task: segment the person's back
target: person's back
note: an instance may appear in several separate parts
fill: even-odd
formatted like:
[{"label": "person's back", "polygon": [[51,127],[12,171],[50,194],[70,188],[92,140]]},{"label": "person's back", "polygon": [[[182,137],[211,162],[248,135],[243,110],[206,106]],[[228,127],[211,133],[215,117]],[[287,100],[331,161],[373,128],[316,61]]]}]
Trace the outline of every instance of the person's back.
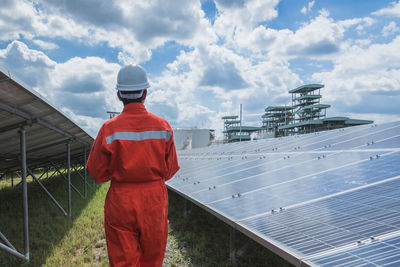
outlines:
[{"label": "person's back", "polygon": [[100,140],[106,143],[101,145],[109,155],[107,162],[103,162],[99,157],[96,162],[97,168],[90,173],[96,176],[101,176],[107,170],[107,178],[112,177],[114,181],[125,182],[144,182],[152,180],[167,179],[171,177],[170,172],[177,170],[169,169],[170,161],[176,158],[174,143],[172,137],[172,130],[167,121],[147,111],[142,103],[130,103],[124,107],[122,114],[104,123],[98,134]]},{"label": "person's back", "polygon": [[[179,168],[177,161],[172,129],[167,121],[151,113],[147,112],[143,103],[146,97],[148,85],[147,78],[142,68],[138,66],[129,66],[121,69],[118,75],[118,96],[125,106],[122,114],[104,123],[99,132],[94,143],[87,163],[90,174],[97,182],[104,182],[111,179],[111,185],[105,203],[105,227],[110,266],[162,266],[168,232],[168,197],[165,185],[165,181],[171,178]],[[137,83],[144,88],[137,88]],[[133,88],[141,90],[128,90]]]}]

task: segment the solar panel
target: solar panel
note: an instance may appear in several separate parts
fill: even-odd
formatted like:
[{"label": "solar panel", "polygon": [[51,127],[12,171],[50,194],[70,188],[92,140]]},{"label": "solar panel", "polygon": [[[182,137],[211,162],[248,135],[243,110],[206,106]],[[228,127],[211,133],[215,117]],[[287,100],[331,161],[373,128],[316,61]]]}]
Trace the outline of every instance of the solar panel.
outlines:
[{"label": "solar panel", "polygon": [[[16,250],[10,241],[0,231],[0,249],[20,258],[29,261],[29,242],[27,176],[28,172],[32,178],[43,190],[60,210],[66,215],[71,216],[71,188],[83,198],[86,198],[86,189],[88,184],[86,178],[86,171],[84,167],[84,175],[80,174],[78,167],[85,165],[87,151],[93,142],[93,138],[65,115],[55,108],[40,95],[0,66],[0,179],[11,175],[12,187],[14,176],[21,176],[24,222],[23,230],[24,234],[24,254]],[[68,202],[68,211],[63,208],[39,180],[41,176],[37,179],[35,172],[41,171],[42,175],[49,172],[50,167],[61,175],[67,182]],[[72,168],[81,177],[84,183],[84,191],[83,195],[71,182],[70,172]],[[60,171],[60,165],[65,165],[66,175]]]},{"label": "solar panel", "polygon": [[[391,254],[400,254],[399,245],[388,245],[387,240],[400,237],[400,122],[359,126],[301,135],[221,145],[178,152],[181,169],[174,178],[166,183],[169,188],[209,211],[293,263],[326,266],[341,264],[367,264],[378,265],[382,262],[393,264],[399,260]],[[387,251],[387,254],[373,254],[377,248]],[[366,255],[372,255],[371,261]]]},{"label": "solar panel", "polygon": [[82,160],[83,154],[83,147],[90,147],[94,138],[87,133],[69,118],[53,106],[44,98],[6,70],[0,67],[0,160],[0,172],[10,172],[18,170],[20,167],[17,159],[20,152],[20,138],[17,131],[23,126],[26,130],[27,159],[30,166],[43,167],[47,167],[50,159],[54,161],[65,161],[66,142],[71,141],[71,161]]}]

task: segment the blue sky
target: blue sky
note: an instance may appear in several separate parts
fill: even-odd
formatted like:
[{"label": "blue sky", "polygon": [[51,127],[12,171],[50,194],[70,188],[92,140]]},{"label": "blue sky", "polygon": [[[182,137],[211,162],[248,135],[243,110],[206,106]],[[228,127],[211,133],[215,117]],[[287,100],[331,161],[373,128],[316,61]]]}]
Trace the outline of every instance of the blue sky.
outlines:
[{"label": "blue sky", "polygon": [[323,83],[322,102],[333,106],[327,112],[327,116],[345,116],[362,119],[371,119],[378,123],[400,119],[400,0],[351,0],[177,0],[173,1],[151,0],[134,1],[56,0],[27,1],[21,0],[2,0],[0,14],[0,64],[41,94],[94,136],[107,117],[106,111],[122,111],[122,106],[116,97],[115,86],[117,71],[125,64],[141,64],[147,70],[151,84],[146,105],[148,110],[168,119],[173,127],[207,127],[215,129],[219,137],[223,127],[221,117],[225,115],[238,115],[241,102],[244,109],[244,124],[261,126],[261,116],[267,106],[290,104],[289,90],[308,83]]}]

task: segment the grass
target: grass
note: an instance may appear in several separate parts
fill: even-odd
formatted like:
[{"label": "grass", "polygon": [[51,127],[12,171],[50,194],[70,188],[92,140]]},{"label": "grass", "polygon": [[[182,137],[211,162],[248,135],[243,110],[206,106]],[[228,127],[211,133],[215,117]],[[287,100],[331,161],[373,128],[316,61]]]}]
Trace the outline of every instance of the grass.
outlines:
[{"label": "grass", "polygon": [[[86,201],[73,191],[72,196],[72,217],[65,217],[35,183],[28,183],[30,248],[31,260],[27,263],[0,250],[0,266],[108,266],[108,260],[103,225],[103,210],[104,200],[109,184],[97,184],[88,189],[88,196]],[[187,201],[188,216],[183,217],[184,199],[174,193],[169,192],[169,218],[170,222],[168,243],[164,262],[164,266],[290,266],[288,263],[237,231],[236,236],[236,248],[245,247],[241,256],[237,256],[236,264],[229,261],[230,227],[210,214]],[[22,206],[21,187],[10,188],[10,180],[1,180],[0,185],[0,230],[19,251],[23,251],[22,216]],[[60,203],[63,207],[67,208],[67,201],[66,182],[61,178],[42,179],[46,187]],[[72,175],[73,184],[82,192],[84,184],[78,176]]]},{"label": "grass", "polygon": [[236,231],[235,246],[238,250],[242,250],[241,255],[237,255],[235,263],[230,262],[229,256],[230,252],[230,233],[231,227],[214,216],[186,200],[188,213],[185,219],[183,215],[185,201],[181,196],[169,191],[169,218],[170,222],[169,237],[172,241],[175,247],[171,254],[178,253],[175,260],[170,262],[172,266],[273,266],[291,266],[290,264],[278,256],[241,233]]},{"label": "grass", "polygon": [[[0,250],[0,266],[7,266],[108,266],[108,260],[104,252],[100,258],[96,253],[100,250],[97,246],[104,247],[100,240],[104,240],[103,221],[103,207],[104,197],[107,191],[107,185],[94,185],[88,189],[87,199],[82,199],[76,192],[72,191],[72,217],[65,217],[50,199],[46,196],[41,188],[31,181],[28,185],[30,256],[29,264]],[[22,197],[21,186],[10,188],[10,181],[0,181],[0,230],[18,250],[23,252]],[[67,198],[66,183],[61,177],[41,180],[66,211],[67,208]],[[73,174],[71,178],[73,183],[82,194],[83,191],[83,182],[79,176]]]}]

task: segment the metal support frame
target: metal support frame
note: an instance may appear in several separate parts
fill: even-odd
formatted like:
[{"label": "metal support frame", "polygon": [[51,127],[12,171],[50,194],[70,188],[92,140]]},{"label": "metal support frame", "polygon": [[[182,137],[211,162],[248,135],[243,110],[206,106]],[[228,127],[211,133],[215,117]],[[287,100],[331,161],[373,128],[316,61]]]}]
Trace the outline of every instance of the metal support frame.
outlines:
[{"label": "metal support frame", "polygon": [[84,196],[86,200],[87,196],[87,174],[86,159],[87,161],[86,156],[87,151],[85,146],[84,149]]},{"label": "metal support frame", "polygon": [[72,212],[70,211],[72,210],[71,203],[71,180],[70,163],[71,165],[70,158],[70,143],[69,141],[66,145],[67,149],[67,161],[68,179],[68,216],[72,217],[71,216]]},{"label": "metal support frame", "polygon": [[23,218],[24,240],[24,250],[25,254],[18,252],[15,248],[0,231],[0,239],[6,244],[0,243],[0,249],[2,249],[13,255],[25,260],[29,262],[29,240],[28,217],[28,206],[27,185],[26,176],[27,172],[26,161],[26,141],[25,130],[22,126],[19,132],[20,136],[20,145],[21,161],[22,183],[23,212]]},{"label": "metal support frame", "polygon": [[[68,178],[66,177],[64,173],[62,173],[60,169],[51,161],[49,161],[53,166],[57,173],[58,172],[61,176],[61,178],[62,176],[64,180],[68,182]],[[76,187],[71,183],[71,188],[79,195],[83,198],[84,198],[84,197]],[[55,174],[53,173],[51,176],[52,176]]]},{"label": "metal support frame", "polygon": [[[30,257],[29,244],[29,233],[28,198],[27,175],[28,171],[34,181],[42,187],[42,188],[58,207],[62,210],[65,215],[71,216],[71,186],[83,197],[80,193],[71,183],[71,153],[70,142],[75,141],[85,146],[85,158],[86,156],[86,147],[91,145],[85,138],[81,138],[79,134],[70,133],[68,129],[64,129],[52,123],[27,112],[14,105],[9,104],[0,100],[0,109],[23,119],[13,121],[17,123],[0,128],[0,134],[5,132],[12,131],[19,128],[20,142],[20,155],[16,154],[5,159],[17,159],[16,165],[6,170],[11,178],[11,186],[15,187],[15,182],[13,178],[20,177],[21,181],[17,185],[21,184],[22,194],[24,248],[23,252],[19,252],[7,238],[0,231],[0,250],[3,250],[19,258],[29,262]],[[43,172],[38,179],[33,172],[34,168],[41,167],[43,162],[47,162],[48,158],[53,158],[52,154],[47,158],[40,158],[36,159],[30,156],[28,163],[32,169],[31,171],[27,166],[27,153],[32,152],[57,145],[68,141],[67,147],[68,185],[68,215],[44,186],[40,180],[43,177],[49,177],[49,168],[44,168],[40,170]],[[27,152],[26,137],[26,132],[25,128],[34,124],[39,125],[42,127],[57,133],[64,137],[64,140],[51,142],[51,144],[47,144],[35,147]],[[11,78],[10,72],[8,78],[0,80],[0,82],[11,80],[17,83],[21,83]],[[77,156],[73,148],[72,153],[75,157]],[[50,177],[57,174],[54,171]],[[55,112],[51,109],[48,114]],[[85,183],[85,197],[86,199],[86,185]],[[85,181],[86,183],[86,168],[85,170]],[[2,73],[6,73],[0,68]],[[58,160],[64,160],[61,158]]]},{"label": "metal support frame", "polygon": [[44,175],[45,174],[48,172],[43,172],[38,178],[39,181]]},{"label": "metal support frame", "polygon": [[10,106],[2,102],[0,102],[0,109],[4,110],[12,114],[14,114],[30,121],[31,122],[36,123],[40,125],[56,132],[69,138],[77,141],[85,145],[89,145],[87,141],[82,140],[59,128],[39,118],[36,118],[31,115],[30,114],[18,109],[18,108]]},{"label": "metal support frame", "polygon": [[78,173],[78,174],[84,182],[85,188],[87,184],[88,185],[89,185],[90,188],[92,186],[87,182],[86,177],[86,167],[85,170],[85,176],[83,176],[75,166],[72,166],[73,170],[77,173]]},{"label": "metal support frame", "polygon": [[22,178],[22,174],[20,175],[16,172],[14,173],[17,175],[16,178],[20,178],[22,180],[17,184],[14,186],[18,186],[22,185],[23,181]]},{"label": "metal support frame", "polygon": [[62,207],[52,195],[41,182],[28,167],[27,169],[29,173],[32,177],[39,185],[45,192],[48,196],[55,204],[66,217],[67,215],[67,214],[65,210]]},{"label": "metal support frame", "polygon": [[21,157],[21,164],[22,170],[23,188],[22,190],[23,194],[23,207],[24,217],[23,221],[24,227],[24,243],[25,257],[29,262],[29,239],[28,218],[28,203],[27,186],[26,173],[27,175],[26,156],[26,142],[25,129],[22,127],[20,130],[20,135]]},{"label": "metal support frame", "polygon": [[23,127],[27,125],[32,125],[32,122],[29,120],[24,120],[26,121],[16,123],[16,124],[9,125],[5,127],[1,128],[0,129],[0,133],[1,133],[17,129]]},{"label": "metal support frame", "polygon": [[[50,179],[54,176],[56,172],[54,172],[49,176],[50,167],[47,167],[46,170],[46,172],[41,175],[42,177],[45,173],[46,175],[46,179]],[[39,178],[40,180],[40,177]]]}]

